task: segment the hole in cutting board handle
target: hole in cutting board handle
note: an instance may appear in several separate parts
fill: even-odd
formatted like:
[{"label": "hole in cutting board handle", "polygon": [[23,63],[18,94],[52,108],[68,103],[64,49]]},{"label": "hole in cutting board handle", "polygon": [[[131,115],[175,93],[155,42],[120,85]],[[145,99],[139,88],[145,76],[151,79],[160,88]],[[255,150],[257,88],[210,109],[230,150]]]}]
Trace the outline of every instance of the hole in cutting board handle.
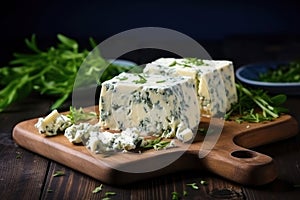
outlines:
[{"label": "hole in cutting board handle", "polygon": [[237,150],[239,151],[235,151],[231,153],[231,156],[238,158],[252,158],[256,156],[257,155],[253,152],[245,150]]}]

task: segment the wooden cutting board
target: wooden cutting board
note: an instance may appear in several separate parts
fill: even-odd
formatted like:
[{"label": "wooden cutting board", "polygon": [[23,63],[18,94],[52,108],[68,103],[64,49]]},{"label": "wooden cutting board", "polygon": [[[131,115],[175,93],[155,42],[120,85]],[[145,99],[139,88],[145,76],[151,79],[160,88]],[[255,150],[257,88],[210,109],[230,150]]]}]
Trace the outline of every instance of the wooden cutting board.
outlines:
[{"label": "wooden cutting board", "polygon": [[[248,149],[277,141],[283,140],[296,135],[298,132],[298,125],[296,120],[289,115],[284,115],[274,121],[262,123],[239,123],[226,121],[219,138],[211,151],[207,150],[207,154],[204,158],[199,158],[199,150],[203,144],[204,136],[199,133],[192,144],[183,144],[177,140],[177,147],[159,151],[151,150],[147,150],[142,152],[128,153],[119,152],[111,155],[93,154],[82,145],[75,145],[71,143],[62,135],[51,137],[46,137],[38,133],[34,125],[37,121],[37,118],[21,122],[15,126],[13,133],[13,137],[16,143],[25,148],[88,175],[108,184],[121,185],[153,177],[184,170],[208,170],[225,178],[246,185],[262,185],[273,181],[277,176],[277,170],[272,158],[268,156]],[[205,118],[201,119],[200,127],[208,127],[210,119]]]}]

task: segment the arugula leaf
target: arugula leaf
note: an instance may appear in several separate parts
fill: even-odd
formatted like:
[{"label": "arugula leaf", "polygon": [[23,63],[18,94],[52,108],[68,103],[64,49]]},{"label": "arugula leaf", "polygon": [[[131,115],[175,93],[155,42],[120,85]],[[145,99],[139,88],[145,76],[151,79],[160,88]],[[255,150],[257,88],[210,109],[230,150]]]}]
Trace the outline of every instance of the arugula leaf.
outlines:
[{"label": "arugula leaf", "polygon": [[102,183],[101,185],[95,188],[92,192],[93,193],[97,193],[101,191],[102,191],[103,185]]},{"label": "arugula leaf", "polygon": [[137,80],[133,80],[134,83],[139,84],[143,84],[147,82],[147,79],[143,76],[139,74],[138,73],[138,77],[141,79]]},{"label": "arugula leaf", "polygon": [[191,184],[186,184],[186,185],[191,187],[196,190],[200,189],[199,188],[196,183],[189,183]]},{"label": "arugula leaf", "polygon": [[[14,58],[10,61],[8,66],[0,68],[0,112],[4,111],[8,106],[17,101],[21,100],[27,96],[33,91],[36,91],[42,95],[50,95],[55,96],[56,100],[51,107],[52,110],[59,108],[71,95],[76,76],[80,66],[87,57],[90,58],[85,61],[87,66],[83,71],[84,78],[78,80],[77,87],[90,84],[95,84],[100,83],[128,69],[128,68],[118,65],[109,64],[100,54],[98,48],[90,56],[90,52],[87,49],[79,50],[79,45],[75,40],[60,34],[57,35],[58,42],[56,46],[54,45],[45,50],[41,50],[38,46],[36,40],[36,36],[33,34],[30,39],[25,39],[26,47],[32,52],[27,54],[19,53],[14,53]],[[90,42],[93,48],[96,46],[96,42],[90,37]],[[104,72],[102,75],[100,81],[99,78],[100,72]]]},{"label": "arugula leaf", "polygon": [[244,87],[242,84],[236,83],[236,85],[238,96],[238,102],[232,105],[231,109],[226,113],[225,118],[227,120],[234,120],[240,123],[244,121],[251,122],[256,122],[254,123],[265,121],[270,121],[274,119],[279,117],[281,113],[285,113],[289,111],[285,108],[280,106],[287,100],[287,96],[282,94],[272,97],[270,97],[267,92],[260,89],[252,89]]},{"label": "arugula leaf", "polygon": [[200,183],[202,185],[207,185],[208,184],[207,181],[203,180],[201,180]]},{"label": "arugula leaf", "polygon": [[65,172],[63,171],[56,171],[53,175],[53,177],[64,176],[65,174]]},{"label": "arugula leaf", "polygon": [[183,192],[183,196],[185,197],[189,194],[188,193],[185,189]]},{"label": "arugula leaf", "polygon": [[172,200],[179,200],[180,196],[181,195],[177,192],[172,192]]},{"label": "arugula leaf", "polygon": [[73,49],[78,49],[78,43],[74,40],[67,37],[61,34],[58,34],[57,37],[60,41],[60,42],[68,47],[72,48]]},{"label": "arugula leaf", "polygon": [[164,149],[168,147],[169,144],[170,146],[171,141],[166,141],[161,139],[164,139],[161,137],[157,137],[159,138],[152,139],[148,139],[144,140],[140,146],[141,147],[147,149],[154,148],[152,149],[159,150]]},{"label": "arugula leaf", "polygon": [[94,112],[85,112],[82,108],[76,109],[76,108],[71,106],[70,108],[70,112],[67,115],[68,118],[70,118],[71,122],[74,124],[81,122],[88,121],[93,119],[97,119],[98,117],[98,115]]}]

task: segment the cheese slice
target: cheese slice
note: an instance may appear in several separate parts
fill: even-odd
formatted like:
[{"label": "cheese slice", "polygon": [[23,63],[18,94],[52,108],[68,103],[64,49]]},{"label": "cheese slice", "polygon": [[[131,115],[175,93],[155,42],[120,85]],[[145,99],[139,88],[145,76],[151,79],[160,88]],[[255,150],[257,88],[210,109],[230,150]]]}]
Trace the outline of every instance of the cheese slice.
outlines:
[{"label": "cheese slice", "polygon": [[159,75],[178,77],[183,76],[187,76],[192,78],[196,87],[195,88],[198,98],[199,106],[201,110],[201,115],[213,116],[222,115],[231,108],[232,104],[237,102],[237,94],[235,86],[234,71],[233,65],[231,61],[211,60],[202,60],[194,58],[184,58],[180,59],[170,58],[161,58],[146,65],[144,69],[144,73],[149,74],[161,74]]},{"label": "cheese slice", "polygon": [[190,134],[189,129],[193,132],[198,127],[200,120],[200,111],[199,107],[193,79],[186,77],[174,77],[159,75],[133,74],[126,73],[122,73],[108,81],[103,82],[100,95],[99,108],[100,112],[99,123],[102,128],[114,130],[124,130],[127,128],[136,128],[140,131],[142,136],[151,135],[161,136],[167,138],[172,138],[176,136],[180,139],[186,140],[186,138],[193,139],[189,136],[185,137],[181,134],[185,133]]}]

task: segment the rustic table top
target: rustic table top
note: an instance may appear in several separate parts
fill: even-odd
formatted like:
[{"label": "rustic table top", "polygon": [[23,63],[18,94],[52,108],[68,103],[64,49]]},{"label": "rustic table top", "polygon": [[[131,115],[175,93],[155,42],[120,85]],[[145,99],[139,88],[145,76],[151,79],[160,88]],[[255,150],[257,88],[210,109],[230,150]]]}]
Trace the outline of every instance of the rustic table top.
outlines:
[{"label": "rustic table top", "polygon": [[[0,113],[0,199],[100,199],[104,198],[106,192],[114,192],[110,199],[172,199],[172,194],[175,192],[184,199],[298,199],[300,195],[300,135],[285,140],[260,147],[254,150],[272,157],[278,169],[278,178],[270,184],[254,187],[240,185],[225,179],[206,171],[184,171],[138,182],[122,186],[114,186],[108,185],[56,162],[29,151],[17,145],[12,138],[12,132],[13,128],[18,122],[44,115],[49,113],[49,108],[53,100],[37,95],[32,95],[23,101],[15,104],[4,112]],[[291,109],[293,115],[299,120],[300,113],[299,108],[299,103],[300,97],[290,97],[286,105]],[[93,190],[102,184],[102,191],[93,194]],[[65,175],[56,177],[52,175],[58,171],[63,171]],[[199,189],[194,189],[187,184],[196,183]],[[203,180],[207,184],[200,184]]]}]

